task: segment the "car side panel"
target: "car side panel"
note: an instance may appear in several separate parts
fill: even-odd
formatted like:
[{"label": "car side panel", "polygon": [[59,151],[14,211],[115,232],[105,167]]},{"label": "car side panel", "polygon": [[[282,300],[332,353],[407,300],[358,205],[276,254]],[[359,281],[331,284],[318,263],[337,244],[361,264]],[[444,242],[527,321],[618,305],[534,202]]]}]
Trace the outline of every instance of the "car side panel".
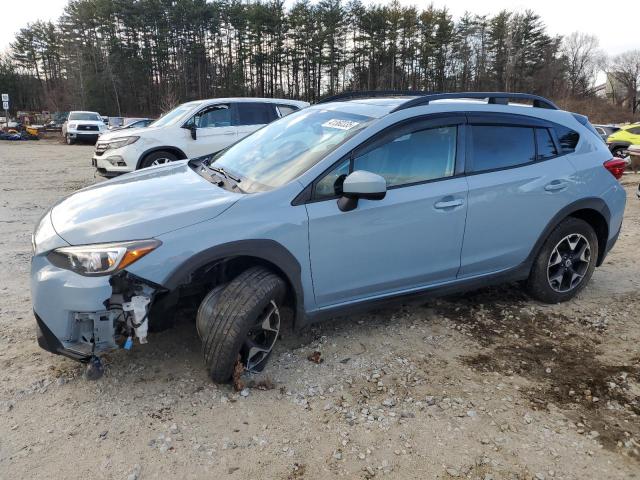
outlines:
[{"label": "car side panel", "polygon": [[[578,198],[577,183],[578,179],[575,175],[575,169],[565,155],[550,160],[498,171],[476,174],[468,176],[469,188],[469,207],[462,254],[460,278],[481,274],[495,272],[514,267],[525,261],[550,219],[563,207]],[[553,182],[564,182],[566,187],[562,190],[546,191],[545,187]]]}]

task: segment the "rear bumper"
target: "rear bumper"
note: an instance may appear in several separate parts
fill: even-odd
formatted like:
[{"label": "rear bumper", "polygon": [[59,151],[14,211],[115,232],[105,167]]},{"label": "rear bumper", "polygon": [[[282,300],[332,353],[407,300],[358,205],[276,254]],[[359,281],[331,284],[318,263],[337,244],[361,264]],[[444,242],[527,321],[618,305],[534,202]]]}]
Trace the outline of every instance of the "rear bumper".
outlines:
[{"label": "rear bumper", "polygon": [[610,237],[607,243],[604,254],[601,258],[601,263],[603,262],[605,258],[608,254],[613,248],[617,241],[618,240],[621,228],[611,237]]}]

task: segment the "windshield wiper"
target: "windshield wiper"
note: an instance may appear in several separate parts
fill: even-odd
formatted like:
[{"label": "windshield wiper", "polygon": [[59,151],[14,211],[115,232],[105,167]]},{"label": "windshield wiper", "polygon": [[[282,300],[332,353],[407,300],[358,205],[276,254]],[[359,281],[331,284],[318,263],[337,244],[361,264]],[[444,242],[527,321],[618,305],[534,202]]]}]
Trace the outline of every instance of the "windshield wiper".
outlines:
[{"label": "windshield wiper", "polygon": [[[207,168],[212,172],[207,173],[213,178],[214,176],[219,179],[215,184],[220,187],[225,187],[225,181],[230,185],[226,188],[230,190],[235,190],[241,193],[246,193],[243,189],[239,187],[238,183],[240,182],[240,179],[237,179],[222,168],[218,167],[213,167],[207,164]],[[201,167],[203,172],[205,171],[204,167]],[[221,179],[224,177],[225,180]]]},{"label": "windshield wiper", "polygon": [[222,167],[216,167],[209,164],[208,167],[212,170],[224,176],[224,177],[233,181],[236,183],[240,183],[241,179],[233,175]]}]

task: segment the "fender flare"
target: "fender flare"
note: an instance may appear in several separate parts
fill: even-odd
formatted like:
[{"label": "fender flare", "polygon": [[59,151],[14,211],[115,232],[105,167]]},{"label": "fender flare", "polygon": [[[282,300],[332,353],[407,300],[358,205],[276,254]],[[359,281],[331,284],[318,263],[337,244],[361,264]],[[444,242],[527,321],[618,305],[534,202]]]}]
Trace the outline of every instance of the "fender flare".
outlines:
[{"label": "fender flare", "polygon": [[191,273],[204,266],[222,260],[235,257],[251,257],[273,264],[285,278],[292,290],[292,295],[295,302],[296,318],[296,324],[306,316],[304,308],[304,293],[302,285],[300,264],[294,255],[283,245],[273,240],[267,239],[250,239],[229,242],[206,249],[195,254],[177,267],[161,282],[163,287],[171,291],[175,290],[188,278]]},{"label": "fender flare", "polygon": [[160,151],[164,150],[176,152],[180,158],[178,159],[186,159],[187,157],[185,153],[181,149],[177,147],[168,145],[153,147],[143,152],[139,157],[136,164],[136,170],[140,169],[141,164],[143,160],[147,155],[156,151]]},{"label": "fender flare", "polygon": [[[608,239],[610,224],[611,213],[605,201],[597,197],[589,197],[574,202],[564,207],[557,212],[547,224],[534,245],[525,262],[530,270],[542,246],[550,234],[560,223],[564,219],[576,212],[587,209],[593,210],[601,214],[605,220],[607,227],[607,237],[605,240],[605,246]],[[597,265],[599,266],[602,262],[606,253],[603,248],[598,253],[598,260]]]}]

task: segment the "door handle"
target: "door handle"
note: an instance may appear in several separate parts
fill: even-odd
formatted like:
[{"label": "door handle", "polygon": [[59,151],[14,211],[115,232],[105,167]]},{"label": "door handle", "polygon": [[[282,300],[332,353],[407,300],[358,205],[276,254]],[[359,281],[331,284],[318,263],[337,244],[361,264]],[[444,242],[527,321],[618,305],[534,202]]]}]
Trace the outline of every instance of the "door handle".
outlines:
[{"label": "door handle", "polygon": [[567,183],[564,181],[558,180],[554,180],[545,186],[545,190],[549,192],[559,191],[563,190],[567,188]]},{"label": "door handle", "polygon": [[437,209],[447,209],[463,205],[463,200],[461,199],[452,199],[454,200],[440,201],[436,202],[433,206]]}]

